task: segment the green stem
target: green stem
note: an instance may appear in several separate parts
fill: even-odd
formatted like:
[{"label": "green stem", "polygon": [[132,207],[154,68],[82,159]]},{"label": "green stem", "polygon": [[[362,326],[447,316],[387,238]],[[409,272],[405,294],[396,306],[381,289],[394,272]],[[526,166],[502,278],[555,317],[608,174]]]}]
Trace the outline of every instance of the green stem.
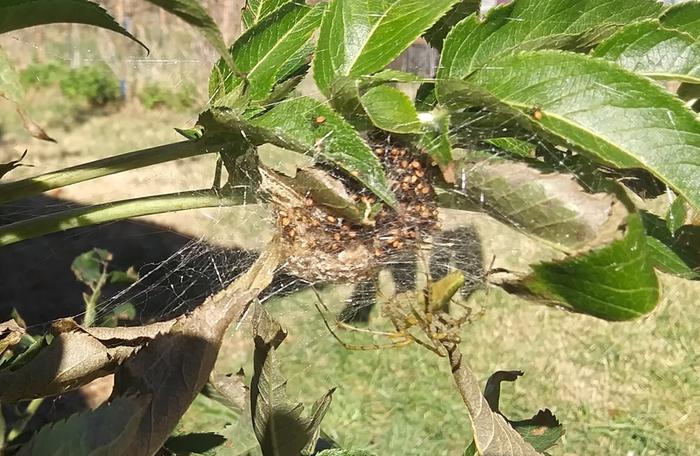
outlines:
[{"label": "green stem", "polygon": [[93,289],[89,299],[85,303],[85,312],[82,325],[87,328],[93,326],[95,322],[97,314],[97,305],[101,295],[101,289],[106,283],[108,275],[105,266],[99,279],[98,282]]},{"label": "green stem", "polygon": [[126,153],[94,161],[14,182],[0,184],[0,204],[29,196],[35,195],[53,189],[104,176],[178,159],[222,151],[228,143],[216,143],[208,144],[202,141],[184,141]]},{"label": "green stem", "polygon": [[107,222],[148,215],[208,207],[231,206],[245,204],[246,200],[247,188],[238,188],[235,193],[229,193],[222,195],[211,189],[182,192],[123,200],[99,205],[71,209],[6,225],[0,227],[0,247],[51,233]]},{"label": "green stem", "polygon": [[17,438],[23,432],[31,418],[33,417],[44,400],[44,398],[37,398],[30,401],[22,416],[8,432],[7,441],[10,442]]}]

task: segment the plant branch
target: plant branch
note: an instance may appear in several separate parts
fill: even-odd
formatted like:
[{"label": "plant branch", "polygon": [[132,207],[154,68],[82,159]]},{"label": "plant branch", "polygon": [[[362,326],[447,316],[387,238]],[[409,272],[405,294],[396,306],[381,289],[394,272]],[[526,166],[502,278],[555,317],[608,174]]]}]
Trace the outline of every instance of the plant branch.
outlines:
[{"label": "plant branch", "polygon": [[241,205],[246,203],[247,187],[233,189],[232,193],[220,194],[213,190],[205,190],[182,192],[129,199],[92,206],[71,209],[48,215],[9,224],[0,227],[0,247],[36,237],[56,232],[113,221],[148,215],[208,207],[229,206]]},{"label": "plant branch", "polygon": [[202,141],[184,141],[131,152],[86,163],[14,182],[0,184],[0,204],[41,193],[53,189],[58,188],[96,178],[179,159],[222,151],[229,143],[219,142],[208,144]]}]

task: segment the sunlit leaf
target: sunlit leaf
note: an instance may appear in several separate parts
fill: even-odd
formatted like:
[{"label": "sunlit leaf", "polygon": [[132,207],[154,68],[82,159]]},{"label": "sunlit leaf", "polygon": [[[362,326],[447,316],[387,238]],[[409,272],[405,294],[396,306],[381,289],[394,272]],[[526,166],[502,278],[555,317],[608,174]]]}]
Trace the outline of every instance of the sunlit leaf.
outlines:
[{"label": "sunlit leaf", "polygon": [[687,1],[678,3],[672,6],[661,16],[660,21],[664,27],[675,29],[688,34],[696,39],[700,39],[700,2],[694,1]]},{"label": "sunlit leaf", "polygon": [[367,144],[361,139],[356,130],[325,104],[311,98],[299,97],[279,104],[263,115],[251,121],[251,125],[269,132],[267,141],[292,150],[313,155],[334,163],[356,178],[385,202],[394,207],[396,203],[395,197],[391,191],[380,163]]},{"label": "sunlit leaf", "polygon": [[298,0],[246,0],[244,8],[241,11],[241,18],[244,26],[247,30],[252,27],[274,11],[283,5],[294,1],[298,2]]},{"label": "sunlit leaf", "polygon": [[103,271],[107,264],[112,258],[112,254],[108,251],[103,249],[95,248],[78,256],[72,261],[71,269],[78,280],[88,285],[94,286],[98,281],[102,275]]},{"label": "sunlit leaf", "polygon": [[[322,4],[312,8],[298,3],[289,3],[276,10],[257,23],[238,38],[228,51],[238,69],[246,75],[245,80],[232,72],[228,64],[221,60],[213,69],[209,84],[209,94],[217,104],[241,109],[238,99],[245,92],[247,101],[261,101],[268,97],[276,82],[288,77],[305,64],[306,58],[312,49],[306,45],[320,23],[325,5]],[[233,97],[224,97],[232,93]]]},{"label": "sunlit leaf", "polygon": [[612,61],[629,70],[655,79],[666,80],[675,80],[693,83],[700,83],[700,43],[692,36],[676,30],[662,28],[658,21],[646,21],[625,27],[597,47],[592,55]]},{"label": "sunlit leaf", "polygon": [[389,86],[383,85],[372,88],[361,97],[362,104],[365,111],[375,126],[386,131],[398,133],[416,133],[420,131],[421,127],[421,123],[418,118],[418,115],[413,104],[406,94],[398,89]]},{"label": "sunlit leaf", "polygon": [[427,42],[434,48],[438,50],[442,49],[444,39],[452,28],[461,21],[472,14],[479,13],[480,7],[480,0],[460,0],[449,12],[442,17],[428,30],[424,34]]},{"label": "sunlit leaf", "polygon": [[495,61],[487,68],[475,72],[464,86],[460,82],[444,81],[438,85],[438,95],[442,102],[458,106],[484,99],[495,109],[504,109],[534,130],[573,149],[584,153],[593,160],[615,168],[641,168],[650,172],[668,185],[695,207],[700,207],[700,181],[698,171],[700,167],[700,124],[695,115],[683,105],[681,101],[647,79],[630,73],[611,63],[578,54],[553,51],[524,52]]},{"label": "sunlit leaf", "polygon": [[326,96],[331,96],[331,86],[336,78],[343,77],[358,78],[381,70],[392,61],[455,4],[458,0],[436,0],[429,2],[422,0],[396,0],[368,2],[364,0],[331,0],[322,22],[319,36],[317,53],[314,62],[314,76],[318,86]]},{"label": "sunlit leaf", "polygon": [[121,34],[137,42],[146,49],[149,49],[114,20],[114,18],[98,4],[87,0],[7,0],[0,3],[0,34],[19,29],[40,25],[56,23],[67,23],[86,24],[110,30]]},{"label": "sunlit leaf", "polygon": [[666,215],[666,225],[668,229],[671,233],[675,233],[678,229],[684,225],[687,215],[687,211],[683,199],[676,197],[669,208]]},{"label": "sunlit leaf", "polygon": [[519,0],[491,10],[482,22],[474,14],[454,27],[445,40],[438,77],[445,79],[466,77],[474,71],[485,66],[498,57],[526,50],[545,49],[569,49],[584,48],[599,41],[615,31],[617,27],[648,18],[656,18],[664,6],[655,0]]},{"label": "sunlit leaf", "polygon": [[534,265],[532,274],[522,279],[521,283],[531,293],[526,296],[600,318],[614,321],[638,318],[654,310],[659,299],[659,284],[654,269],[654,264],[647,246],[645,233],[639,215],[629,216],[627,228],[624,238],[614,241],[607,246],[561,260]]}]

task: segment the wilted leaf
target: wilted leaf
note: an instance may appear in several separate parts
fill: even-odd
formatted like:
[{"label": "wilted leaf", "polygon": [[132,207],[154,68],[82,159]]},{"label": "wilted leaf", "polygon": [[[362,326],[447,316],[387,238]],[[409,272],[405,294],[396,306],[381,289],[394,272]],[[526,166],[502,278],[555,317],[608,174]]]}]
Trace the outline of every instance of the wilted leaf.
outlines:
[{"label": "wilted leaf", "polygon": [[626,69],[658,80],[674,80],[692,83],[700,83],[700,43],[693,37],[677,30],[662,28],[658,21],[653,20],[631,25],[623,28],[596,48],[592,55],[601,58],[614,62]]},{"label": "wilted leaf", "polygon": [[[645,233],[639,216],[635,214],[627,219],[627,228],[624,238],[614,241],[607,246],[561,260],[534,265],[532,274],[522,279],[519,283],[527,289],[525,296],[567,308],[573,311],[612,321],[635,319],[651,312],[657,305],[659,294],[659,285],[654,269],[654,263],[647,246]],[[507,291],[514,291],[506,286]]]},{"label": "wilted leaf", "polygon": [[24,128],[30,133],[32,137],[42,140],[56,143],[57,141],[53,138],[48,135],[44,129],[40,126],[17,104],[17,111],[23,123]]},{"label": "wilted leaf", "polygon": [[463,198],[493,217],[518,229],[529,235],[533,235],[571,251],[587,249],[606,244],[617,237],[619,226],[625,222],[628,212],[623,202],[610,193],[589,193],[571,175],[552,172],[546,173],[519,162],[486,160],[477,162],[466,162],[456,174],[459,178],[453,193],[457,204]]},{"label": "wilted leaf", "polygon": [[331,0],[322,22],[314,65],[314,77],[318,86],[326,96],[331,96],[331,87],[335,79],[343,77],[354,79],[377,72],[393,61],[402,51],[410,46],[424,31],[430,27],[458,1],[456,0],[436,0],[429,2],[422,0],[394,0],[375,2],[369,2],[362,0]]},{"label": "wilted leaf", "polygon": [[245,408],[246,400],[249,396],[249,388],[245,382],[242,370],[235,374],[220,374],[212,373],[208,382],[202,390],[202,394],[211,399],[216,401],[230,409],[239,413]]},{"label": "wilted leaf", "polygon": [[22,166],[33,166],[21,163],[27,154],[26,148],[25,150],[19,159],[15,160],[11,160],[10,162],[4,163],[0,163],[0,179],[6,174],[16,168]]},{"label": "wilted leaf", "polygon": [[[475,450],[482,456],[502,456],[506,455],[521,456],[535,456],[540,454],[517,433],[508,423],[503,416],[492,411],[486,399],[481,393],[476,377],[459,350],[456,344],[449,342],[442,343],[447,350],[453,376],[458,390],[468,410],[472,427]],[[469,453],[469,449],[466,455],[475,453]]]},{"label": "wilted leaf", "polygon": [[0,356],[9,348],[17,344],[21,341],[22,336],[25,332],[24,328],[18,325],[15,320],[9,320],[3,323],[0,323]]},{"label": "wilted leaf", "polygon": [[265,455],[287,456],[297,456],[310,445],[314,445],[320,431],[320,423],[330,403],[333,390],[329,391],[322,399],[315,404],[309,417],[302,416],[303,404],[291,402],[286,395],[286,380],[281,373],[276,356],[276,350],[287,335],[273,318],[258,304],[255,308],[255,314],[252,321],[255,347],[254,358],[254,371],[251,383],[251,407],[253,426],[256,436]]},{"label": "wilted leaf", "polygon": [[361,102],[365,111],[374,125],[379,128],[386,131],[398,133],[418,133],[422,127],[415,108],[413,104],[407,95],[398,89],[385,85],[381,85],[368,90],[361,98]]},{"label": "wilted leaf", "polygon": [[[597,42],[614,32],[616,28],[640,20],[657,17],[664,6],[655,0],[520,0],[492,9],[481,22],[475,14],[454,27],[445,40],[437,77],[441,79],[465,78],[475,70],[493,66],[490,62],[502,56],[528,50],[543,49],[569,49],[584,48]],[[495,81],[500,78],[494,75]]]},{"label": "wilted leaf", "polygon": [[523,52],[494,61],[489,67],[475,72],[468,80],[469,84],[447,81],[438,84],[438,95],[442,102],[463,106],[465,99],[490,97],[489,103],[499,106],[546,137],[557,141],[605,165],[621,169],[642,168],[659,178],[695,207],[700,207],[700,183],[695,172],[700,166],[700,123],[693,112],[687,109],[682,102],[648,79],[628,72],[613,64],[583,55],[553,51]]},{"label": "wilted leaf", "polygon": [[155,5],[176,16],[197,29],[229,64],[229,67],[233,65],[221,32],[216,23],[198,0],[145,0]]},{"label": "wilted leaf", "polygon": [[55,23],[73,23],[90,25],[110,30],[121,34],[138,43],[148,50],[145,45],[117,23],[111,15],[96,3],[85,0],[10,0],[0,3],[0,34],[19,29],[40,25]]},{"label": "wilted leaf", "polygon": [[381,199],[392,207],[396,207],[396,200],[390,188],[380,162],[354,128],[346,122],[335,112],[319,101],[304,97],[299,97],[279,104],[263,115],[251,121],[252,125],[264,131],[266,141],[296,151],[313,155],[334,163],[361,182]]},{"label": "wilted leaf", "polygon": [[21,456],[36,455],[71,456],[79,455],[84,456],[113,455],[129,454],[124,451],[127,443],[134,438],[140,421],[144,415],[149,398],[145,396],[116,397],[96,409],[72,415],[66,420],[44,426],[27,444],[23,445],[17,455]]},{"label": "wilted leaf", "polygon": [[144,417],[139,424],[138,431],[132,440],[125,443],[125,454],[132,456],[149,456],[161,447],[191,403],[207,381],[216,360],[223,335],[231,322],[239,320],[248,308],[248,304],[269,284],[281,260],[278,244],[273,243],[260,256],[247,272],[222,291],[211,297],[191,313],[178,319],[169,331],[156,337],[123,365],[115,374],[114,395],[135,394],[143,395],[150,398]]}]

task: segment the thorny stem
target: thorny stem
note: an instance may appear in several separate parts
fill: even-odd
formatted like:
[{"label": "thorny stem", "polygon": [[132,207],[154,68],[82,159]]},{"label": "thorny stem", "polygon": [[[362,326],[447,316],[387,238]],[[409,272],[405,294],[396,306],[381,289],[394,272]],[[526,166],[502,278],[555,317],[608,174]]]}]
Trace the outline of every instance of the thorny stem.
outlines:
[{"label": "thorny stem", "polygon": [[214,190],[191,191],[144,197],[118,201],[92,206],[71,209],[6,225],[0,227],[0,247],[33,238],[56,232],[113,221],[142,216],[162,213],[209,207],[232,206],[245,204],[247,199],[247,187],[236,188],[230,193],[220,194]]},{"label": "thorny stem", "polygon": [[14,182],[0,184],[0,204],[26,197],[36,195],[49,190],[121,172],[179,159],[224,151],[228,143],[214,143],[208,144],[203,141],[191,140],[144,149],[86,163]]}]

